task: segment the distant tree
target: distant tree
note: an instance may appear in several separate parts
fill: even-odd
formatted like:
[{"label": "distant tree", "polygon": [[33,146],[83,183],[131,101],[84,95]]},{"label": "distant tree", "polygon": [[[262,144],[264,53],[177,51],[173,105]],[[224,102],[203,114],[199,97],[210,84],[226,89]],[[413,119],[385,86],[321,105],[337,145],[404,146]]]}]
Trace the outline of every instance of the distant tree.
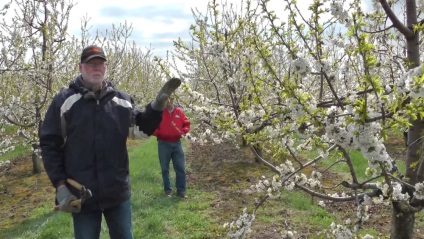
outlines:
[{"label": "distant tree", "polygon": [[[181,59],[186,65],[185,71],[178,72],[190,82],[182,88],[187,92],[183,101],[200,124],[193,127],[191,139],[201,143],[220,143],[230,140],[237,143],[241,137],[256,153],[255,146],[265,142],[261,147],[266,154],[256,156],[276,174],[270,178],[261,179],[252,189],[266,194],[259,205],[270,198],[277,198],[285,190],[299,189],[325,201],[354,201],[358,209],[355,225],[335,225],[328,233],[337,238],[343,235],[365,236],[359,230],[369,217],[367,207],[373,204],[390,204],[393,210],[391,238],[413,238],[414,214],[421,210],[424,190],[421,155],[423,130],[422,91],[424,78],[419,56],[423,46],[419,34],[423,29],[423,21],[418,21],[423,5],[422,1],[406,0],[402,6],[401,1],[372,1],[366,12],[361,0],[341,1],[311,1],[307,12],[300,11],[300,2],[291,0],[280,1],[280,12],[269,9],[272,1],[264,0],[254,6],[251,1],[243,1],[239,11],[226,3],[219,4],[210,0],[207,15],[193,11],[196,24],[191,27],[192,43],[186,43],[181,40],[175,43],[175,59]],[[385,142],[391,133],[398,133],[408,129],[408,157],[406,174],[398,171],[395,158],[387,153]],[[350,180],[335,182],[331,190],[323,186],[321,180],[334,166],[316,172],[311,167],[334,158],[336,164],[345,164],[350,170]],[[230,224],[229,237],[243,238],[248,232],[254,218],[255,209],[243,214],[238,221]],[[369,168],[364,172],[354,168],[351,153],[358,150],[368,162]],[[312,149],[318,152],[315,158],[305,158],[304,152]],[[392,9],[403,10],[402,14],[395,14]]]},{"label": "distant tree", "polygon": [[[41,169],[38,135],[45,112],[54,95],[63,88],[67,87],[69,83],[78,73],[78,66],[80,54],[83,48],[92,44],[97,44],[103,47],[107,53],[109,66],[108,78],[117,86],[131,94],[138,105],[143,106],[153,99],[163,80],[149,49],[144,51],[128,40],[132,32],[132,26],[125,24],[116,27],[112,25],[110,29],[105,32],[94,31],[94,37],[87,18],[81,20],[81,37],[70,36],[68,32],[68,23],[70,11],[74,5],[71,1],[64,0],[50,1],[46,0],[36,1],[13,0],[11,6],[4,7],[0,12],[5,13],[0,24],[0,47],[1,51],[0,64],[0,154],[6,153],[14,149],[16,145],[32,145],[33,172],[38,173]],[[5,130],[6,125],[13,126],[13,134]]]},{"label": "distant tree", "polygon": [[1,53],[0,64],[0,71],[1,87],[0,91],[1,125],[10,124],[17,128],[16,135],[1,135],[8,138],[6,145],[1,145],[4,153],[6,148],[13,149],[13,145],[20,144],[28,144],[32,146],[33,172],[38,173],[41,169],[38,153],[39,149],[38,142],[38,130],[41,125],[46,104],[49,102],[52,92],[56,91],[63,81],[61,73],[66,73],[70,56],[75,55],[70,46],[71,42],[66,39],[69,14],[73,5],[64,1],[26,1],[14,0],[8,13],[4,15],[0,24],[1,33],[0,40]]}]

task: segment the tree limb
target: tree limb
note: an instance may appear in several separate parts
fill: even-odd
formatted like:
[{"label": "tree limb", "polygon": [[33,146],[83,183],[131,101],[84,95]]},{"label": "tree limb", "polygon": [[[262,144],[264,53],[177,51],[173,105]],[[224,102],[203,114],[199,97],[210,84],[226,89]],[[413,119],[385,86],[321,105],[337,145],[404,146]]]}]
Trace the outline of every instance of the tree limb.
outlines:
[{"label": "tree limb", "polygon": [[415,36],[414,32],[400,21],[395,14],[391,9],[387,1],[385,0],[379,0],[380,3],[387,15],[392,22],[394,27],[400,31],[407,39],[412,38]]}]

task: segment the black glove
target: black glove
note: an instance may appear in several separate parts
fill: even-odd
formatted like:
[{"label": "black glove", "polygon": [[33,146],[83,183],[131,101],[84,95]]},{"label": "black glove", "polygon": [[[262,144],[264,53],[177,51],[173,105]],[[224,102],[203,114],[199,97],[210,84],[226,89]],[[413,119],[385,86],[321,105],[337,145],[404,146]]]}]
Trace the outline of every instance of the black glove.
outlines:
[{"label": "black glove", "polygon": [[164,86],[161,89],[156,97],[156,98],[152,103],[151,105],[152,109],[159,111],[163,111],[166,107],[167,101],[169,97],[181,84],[181,80],[178,78],[171,78],[170,80],[166,82]]},{"label": "black glove", "polygon": [[65,212],[75,213],[79,213],[81,211],[81,207],[80,206],[78,207],[71,206],[70,203],[75,200],[77,200],[77,197],[71,193],[69,189],[65,186],[64,186],[57,190],[56,195],[57,200],[59,203],[59,210]]}]

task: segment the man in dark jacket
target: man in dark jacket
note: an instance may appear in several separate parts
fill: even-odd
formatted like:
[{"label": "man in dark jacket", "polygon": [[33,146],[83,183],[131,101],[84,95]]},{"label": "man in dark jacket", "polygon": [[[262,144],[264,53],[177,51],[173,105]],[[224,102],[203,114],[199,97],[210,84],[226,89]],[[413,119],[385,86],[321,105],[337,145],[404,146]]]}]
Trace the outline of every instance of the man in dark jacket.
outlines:
[{"label": "man in dark jacket", "polygon": [[[133,238],[131,210],[131,191],[129,177],[129,164],[126,143],[130,128],[135,123],[146,135],[151,135],[160,124],[168,97],[182,82],[175,77],[165,84],[153,102],[147,105],[143,113],[135,109],[133,101],[129,95],[117,89],[109,82],[105,80],[107,68],[107,58],[102,48],[93,45],[85,48],[82,52],[79,66],[80,74],[70,83],[69,88],[63,90],[55,96],[46,114],[40,134],[40,143],[44,165],[49,178],[56,190],[56,198],[59,210],[72,213],[73,218],[75,238],[99,238],[103,215],[109,228],[110,238]],[[67,183],[67,179],[72,179],[91,191],[92,197],[86,199],[81,206],[76,207],[71,205],[77,198],[80,192],[74,187]]]}]

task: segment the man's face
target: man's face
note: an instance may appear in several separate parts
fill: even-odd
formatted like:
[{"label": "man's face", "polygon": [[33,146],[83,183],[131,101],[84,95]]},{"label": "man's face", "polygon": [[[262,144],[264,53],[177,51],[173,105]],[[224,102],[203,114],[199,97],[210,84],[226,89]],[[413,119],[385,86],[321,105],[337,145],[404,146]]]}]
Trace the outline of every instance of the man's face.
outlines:
[{"label": "man's face", "polygon": [[101,88],[102,83],[105,79],[105,77],[107,69],[107,65],[105,60],[101,58],[94,58],[85,63],[81,63],[80,62],[79,69],[82,75],[84,82],[90,86],[93,90],[97,90]]}]

